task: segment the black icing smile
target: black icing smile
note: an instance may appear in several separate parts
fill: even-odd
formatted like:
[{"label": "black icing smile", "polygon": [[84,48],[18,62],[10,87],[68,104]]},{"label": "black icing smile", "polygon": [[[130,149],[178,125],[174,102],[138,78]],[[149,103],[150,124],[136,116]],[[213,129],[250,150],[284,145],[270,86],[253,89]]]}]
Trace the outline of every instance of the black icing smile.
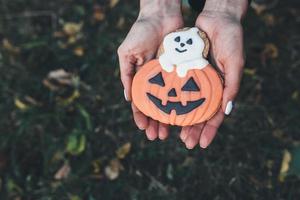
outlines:
[{"label": "black icing smile", "polygon": [[186,106],[184,106],[180,103],[182,102],[173,102],[167,101],[167,103],[164,107],[164,105],[162,105],[162,101],[158,98],[149,93],[147,93],[148,98],[162,111],[168,114],[170,114],[172,110],[175,110],[177,115],[182,115],[190,112],[204,103],[205,99],[206,98],[202,98],[195,101],[188,101]]},{"label": "black icing smile", "polygon": [[188,49],[181,50],[177,48],[175,48],[176,51],[180,53],[186,52],[187,50]]}]

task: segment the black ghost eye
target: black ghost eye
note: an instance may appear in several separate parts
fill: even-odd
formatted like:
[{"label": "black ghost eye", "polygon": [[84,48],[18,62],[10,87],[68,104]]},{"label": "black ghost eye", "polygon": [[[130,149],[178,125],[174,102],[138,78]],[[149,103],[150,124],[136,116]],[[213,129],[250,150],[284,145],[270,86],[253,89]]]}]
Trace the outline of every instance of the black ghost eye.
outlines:
[{"label": "black ghost eye", "polygon": [[180,42],[180,36],[177,36],[174,40],[174,41],[179,42]]},{"label": "black ghost eye", "polygon": [[161,71],[160,73],[156,75],[150,79],[149,80],[150,83],[159,85],[163,87],[165,86],[164,80],[163,79]]},{"label": "black ghost eye", "polygon": [[191,38],[185,42],[188,44],[191,45],[193,44],[193,40]]},{"label": "black ghost eye", "polygon": [[200,90],[193,78],[190,78],[185,84],[182,88],[181,90],[184,91],[200,91]]}]

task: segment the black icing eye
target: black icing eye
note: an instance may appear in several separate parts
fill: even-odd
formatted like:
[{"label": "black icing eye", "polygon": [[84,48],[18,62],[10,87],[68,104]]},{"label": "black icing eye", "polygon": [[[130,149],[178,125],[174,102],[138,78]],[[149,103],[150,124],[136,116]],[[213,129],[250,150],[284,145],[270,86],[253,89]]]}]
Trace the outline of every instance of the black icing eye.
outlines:
[{"label": "black icing eye", "polygon": [[156,75],[150,79],[149,80],[150,83],[159,85],[163,87],[165,86],[164,80],[163,79],[161,71],[160,73]]},{"label": "black icing eye", "polygon": [[200,90],[193,78],[191,77],[185,84],[182,88],[181,90],[184,91],[200,91]]},{"label": "black icing eye", "polygon": [[177,36],[174,40],[174,41],[179,42],[180,42],[180,36]]},{"label": "black icing eye", "polygon": [[188,44],[191,45],[193,44],[193,40],[191,38],[185,42]]}]

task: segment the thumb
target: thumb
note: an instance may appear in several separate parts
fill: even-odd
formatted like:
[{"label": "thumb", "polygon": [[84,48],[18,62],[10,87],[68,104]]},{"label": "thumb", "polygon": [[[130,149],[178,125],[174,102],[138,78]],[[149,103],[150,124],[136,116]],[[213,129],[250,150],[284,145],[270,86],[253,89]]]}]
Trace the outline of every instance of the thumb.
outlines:
[{"label": "thumb", "polygon": [[240,83],[242,75],[244,63],[244,59],[240,57],[240,59],[231,60],[231,61],[225,63],[224,66],[224,72],[225,84],[223,93],[222,108],[224,114],[229,115],[231,112],[233,108],[234,104],[234,100],[239,91]]}]

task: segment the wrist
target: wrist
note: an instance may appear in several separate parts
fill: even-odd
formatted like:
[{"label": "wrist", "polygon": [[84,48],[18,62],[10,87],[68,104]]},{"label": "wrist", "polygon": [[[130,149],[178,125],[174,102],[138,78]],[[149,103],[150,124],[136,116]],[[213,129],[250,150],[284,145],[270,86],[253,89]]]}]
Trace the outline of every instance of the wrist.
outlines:
[{"label": "wrist", "polygon": [[180,16],[181,14],[181,1],[179,0],[141,0],[140,3],[140,7],[139,18],[147,18],[154,17],[161,18],[173,16]]},{"label": "wrist", "polygon": [[140,10],[139,15],[137,21],[140,22],[146,22],[144,21],[150,22],[155,28],[156,26],[157,31],[163,36],[182,27],[183,25],[183,20],[181,12],[181,0],[141,0],[140,3]]},{"label": "wrist", "polygon": [[241,21],[245,15],[248,7],[248,0],[206,0],[205,7],[204,5],[203,11],[207,13],[217,13],[221,15],[226,16],[232,17],[239,21]]}]

